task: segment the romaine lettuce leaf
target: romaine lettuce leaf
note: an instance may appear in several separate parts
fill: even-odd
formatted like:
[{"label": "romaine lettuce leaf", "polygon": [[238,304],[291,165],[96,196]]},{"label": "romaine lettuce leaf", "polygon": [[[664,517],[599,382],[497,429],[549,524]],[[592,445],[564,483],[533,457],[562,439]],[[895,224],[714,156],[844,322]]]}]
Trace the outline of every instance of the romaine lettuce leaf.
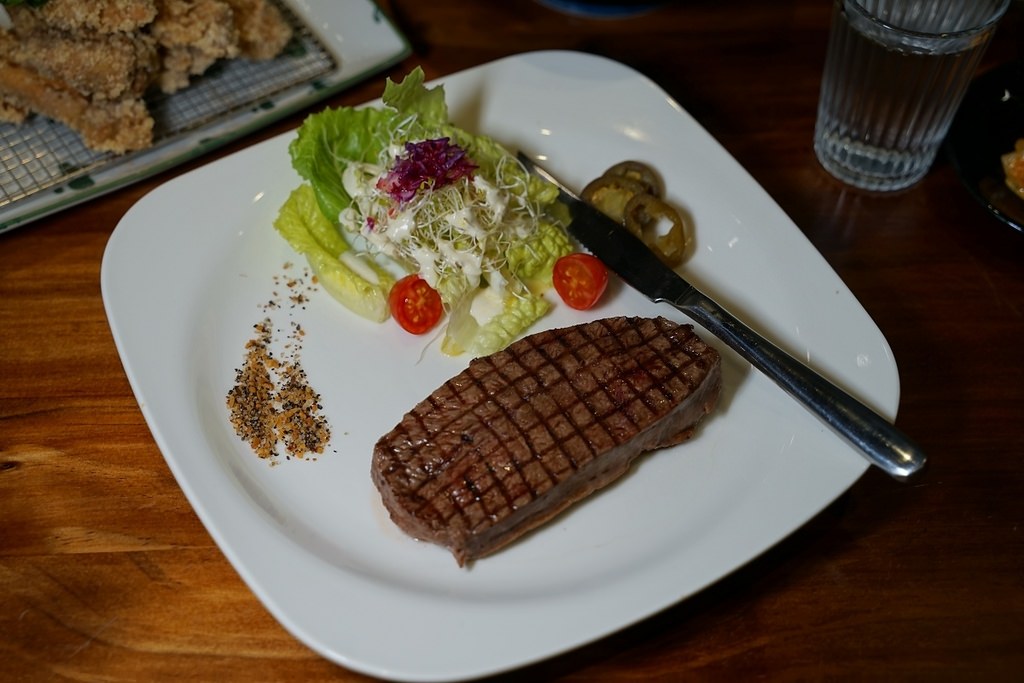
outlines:
[{"label": "romaine lettuce leaf", "polygon": [[394,113],[377,109],[338,108],[325,110],[307,117],[289,146],[293,168],[312,185],[322,213],[335,222],[342,211],[352,203],[343,186],[342,175],[346,166],[353,161],[375,162],[381,153],[391,142],[391,129],[394,124]]},{"label": "romaine lettuce leaf", "polygon": [[550,221],[542,219],[538,222],[537,231],[527,240],[512,247],[507,254],[508,268],[533,289],[547,289],[550,285],[554,264],[559,258],[572,252],[574,248],[564,230],[558,225]]},{"label": "romaine lettuce leaf", "polygon": [[450,319],[442,345],[442,352],[453,356],[468,353],[474,357],[486,355],[503,349],[532,325],[550,309],[550,303],[541,296],[528,293],[521,296],[507,294],[503,301],[503,310],[481,326],[471,315],[471,297],[467,297],[461,305],[450,313]]},{"label": "romaine lettuce leaf", "polygon": [[[359,262],[346,261],[342,255],[350,251],[350,246],[333,223],[322,214],[311,185],[301,184],[289,197],[280,210],[274,226],[296,252],[305,256],[310,266],[322,285],[332,296],[354,312],[371,320],[382,322],[389,318],[388,295],[395,279],[389,272],[370,259],[352,255]],[[359,264],[358,270],[370,275],[370,280],[348,264]]]},{"label": "romaine lettuce leaf", "polygon": [[420,67],[415,67],[399,84],[387,78],[382,99],[383,104],[399,113],[404,117],[415,114],[418,125],[425,130],[438,130],[449,123],[447,106],[442,85],[427,89],[424,85],[424,73]]},{"label": "romaine lettuce leaf", "polygon": [[353,162],[377,162],[382,152],[392,145],[399,130],[409,139],[428,137],[428,130],[437,130],[447,122],[447,107],[441,86],[430,89],[423,87],[424,74],[418,66],[400,84],[387,79],[383,100],[385,108],[330,108],[306,117],[289,147],[293,168],[312,185],[323,213],[334,221],[352,203],[343,186],[342,175],[346,166]]}]

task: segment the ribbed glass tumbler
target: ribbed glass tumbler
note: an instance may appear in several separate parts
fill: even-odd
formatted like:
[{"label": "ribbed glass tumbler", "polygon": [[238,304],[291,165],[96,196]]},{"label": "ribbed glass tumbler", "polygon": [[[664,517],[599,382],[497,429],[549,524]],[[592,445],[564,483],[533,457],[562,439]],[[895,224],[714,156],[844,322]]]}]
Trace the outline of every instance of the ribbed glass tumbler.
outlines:
[{"label": "ribbed glass tumbler", "polygon": [[823,167],[845,183],[868,190],[891,191],[906,188],[922,179],[932,164],[982,56],[1011,0],[835,0],[832,24],[821,87],[814,139],[814,150]]}]

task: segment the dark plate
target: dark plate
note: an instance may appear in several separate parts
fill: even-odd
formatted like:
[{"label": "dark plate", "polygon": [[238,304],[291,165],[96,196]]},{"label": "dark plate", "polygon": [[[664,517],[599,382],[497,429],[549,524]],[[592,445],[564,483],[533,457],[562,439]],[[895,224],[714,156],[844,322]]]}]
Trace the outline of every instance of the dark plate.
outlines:
[{"label": "dark plate", "polygon": [[946,150],[961,180],[973,196],[994,216],[1017,231],[1024,232],[1024,200],[1015,194],[1006,186],[1000,156],[1014,150],[1015,141],[1024,137],[1024,61],[1018,60],[994,68],[977,77],[970,87],[952,125],[946,140]]}]

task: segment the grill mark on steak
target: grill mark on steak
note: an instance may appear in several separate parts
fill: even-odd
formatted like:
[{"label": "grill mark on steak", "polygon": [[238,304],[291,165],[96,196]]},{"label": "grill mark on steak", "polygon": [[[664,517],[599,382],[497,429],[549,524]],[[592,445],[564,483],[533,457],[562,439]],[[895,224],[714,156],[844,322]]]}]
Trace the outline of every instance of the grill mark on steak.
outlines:
[{"label": "grill mark on steak", "polygon": [[720,357],[688,327],[667,320],[618,317],[529,335],[500,352],[475,360],[409,411],[395,428],[379,440],[374,449],[372,477],[394,522],[412,536],[449,547],[460,564],[493,553],[578,500],[619,478],[641,452],[686,441],[698,421],[715,407],[720,389]]}]

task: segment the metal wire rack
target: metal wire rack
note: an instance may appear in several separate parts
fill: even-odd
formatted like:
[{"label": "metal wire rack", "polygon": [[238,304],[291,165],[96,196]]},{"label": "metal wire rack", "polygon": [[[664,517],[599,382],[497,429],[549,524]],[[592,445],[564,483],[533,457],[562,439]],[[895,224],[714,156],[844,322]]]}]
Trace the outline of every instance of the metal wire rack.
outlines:
[{"label": "metal wire rack", "polygon": [[[257,107],[285,90],[313,81],[337,68],[335,59],[303,22],[283,3],[273,0],[293,28],[294,37],[280,56],[269,61],[253,61],[244,59],[224,60],[214,65],[184,89],[169,95],[155,94],[146,100],[154,120],[154,147],[223,118],[229,118],[240,111]],[[131,157],[93,151],[86,147],[75,132],[66,126],[42,116],[34,115],[21,124],[0,123],[0,208],[52,187],[81,180],[109,164],[124,162]]]}]

